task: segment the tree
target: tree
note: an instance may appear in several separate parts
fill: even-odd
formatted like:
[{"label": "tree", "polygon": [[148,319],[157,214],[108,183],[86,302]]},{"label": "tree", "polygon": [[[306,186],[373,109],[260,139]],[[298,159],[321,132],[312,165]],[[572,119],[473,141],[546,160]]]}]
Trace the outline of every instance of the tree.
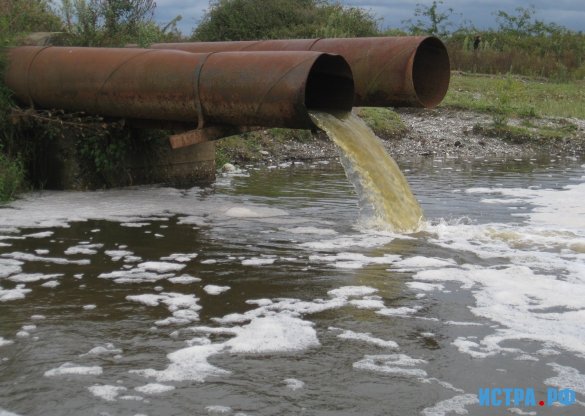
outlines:
[{"label": "tree", "polygon": [[535,6],[532,5],[526,8],[522,7],[518,7],[515,9],[516,15],[510,14],[502,10],[499,10],[495,13],[497,22],[498,22],[500,31],[518,35],[533,35],[554,34],[562,31],[563,28],[553,23],[547,24],[535,18],[536,10]]},{"label": "tree", "polygon": [[440,11],[438,7],[444,4],[444,0],[433,0],[430,6],[419,3],[416,4],[414,15],[417,19],[414,23],[412,19],[402,21],[402,23],[407,25],[407,30],[413,34],[428,34],[441,37],[447,36],[449,33],[449,28],[454,25],[450,20],[454,12],[452,8],[449,8],[444,11]]}]

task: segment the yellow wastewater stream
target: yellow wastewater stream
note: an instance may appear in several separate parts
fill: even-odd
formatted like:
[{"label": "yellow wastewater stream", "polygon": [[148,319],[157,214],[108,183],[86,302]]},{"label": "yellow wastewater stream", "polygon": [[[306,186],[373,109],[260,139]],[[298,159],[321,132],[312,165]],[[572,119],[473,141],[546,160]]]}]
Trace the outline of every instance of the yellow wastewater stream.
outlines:
[{"label": "yellow wastewater stream", "polygon": [[405,177],[394,160],[385,150],[380,140],[368,126],[357,116],[349,112],[324,112],[311,110],[310,114],[314,123],[326,132],[341,150],[341,159],[349,179],[355,187],[360,201],[360,221],[364,226],[384,229],[397,232],[404,232],[415,231],[419,226],[423,217],[422,209],[415,198]]}]

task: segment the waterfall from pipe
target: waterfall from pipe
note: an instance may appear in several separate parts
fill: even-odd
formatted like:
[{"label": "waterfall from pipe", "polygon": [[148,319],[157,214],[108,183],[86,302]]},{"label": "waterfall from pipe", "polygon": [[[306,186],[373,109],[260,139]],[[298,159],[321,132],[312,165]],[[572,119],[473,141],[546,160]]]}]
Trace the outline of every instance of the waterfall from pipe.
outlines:
[{"label": "waterfall from pipe", "polygon": [[310,114],[314,123],[328,134],[340,149],[341,161],[348,178],[355,188],[359,199],[360,217],[359,221],[361,226],[388,230],[396,232],[412,232],[418,228],[423,218],[422,209],[412,193],[407,181],[394,160],[385,150],[380,140],[368,126],[357,116],[349,112],[334,111],[326,112],[311,110]]}]

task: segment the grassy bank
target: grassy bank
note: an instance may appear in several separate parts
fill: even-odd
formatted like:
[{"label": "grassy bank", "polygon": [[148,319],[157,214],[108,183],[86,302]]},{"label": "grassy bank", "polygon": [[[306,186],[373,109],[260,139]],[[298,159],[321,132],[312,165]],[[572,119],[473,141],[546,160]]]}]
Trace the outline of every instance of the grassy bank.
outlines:
[{"label": "grassy bank", "polygon": [[510,75],[500,76],[473,74],[453,73],[449,92],[441,105],[448,108],[481,112],[491,115],[491,123],[477,124],[472,128],[476,132],[518,143],[534,141],[562,140],[571,139],[583,140],[578,135],[578,128],[570,118],[585,119],[585,81],[573,81],[561,83],[551,82],[543,79],[529,78]]},{"label": "grassy bank", "polygon": [[585,119],[585,81],[575,81],[563,83],[556,83],[541,79],[528,78],[510,75],[499,76],[475,74],[453,73],[449,90],[441,106],[459,109],[465,109],[496,114],[519,117],[556,117]]}]

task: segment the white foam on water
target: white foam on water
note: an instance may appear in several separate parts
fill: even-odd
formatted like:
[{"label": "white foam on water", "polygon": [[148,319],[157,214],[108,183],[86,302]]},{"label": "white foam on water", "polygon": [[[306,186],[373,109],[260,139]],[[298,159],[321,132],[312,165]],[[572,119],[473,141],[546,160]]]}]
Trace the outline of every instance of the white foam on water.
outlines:
[{"label": "white foam on water", "polygon": [[202,261],[201,260],[201,264],[216,264],[217,262],[217,260],[213,259],[207,259]]},{"label": "white foam on water", "polygon": [[86,265],[90,264],[90,259],[71,260],[60,258],[38,256],[30,253],[18,252],[14,252],[10,253],[5,253],[0,256],[26,262],[36,261],[41,262],[63,265],[68,264],[82,265]]},{"label": "white foam on water", "polygon": [[142,386],[136,387],[135,386],[135,390],[142,394],[151,395],[156,395],[165,393],[174,390],[175,388],[174,386],[157,383],[150,383]]},{"label": "white foam on water", "polygon": [[[349,330],[343,330],[342,333],[337,335],[337,338],[349,340],[353,340],[360,341],[377,346],[378,347],[395,349],[400,347],[395,341],[389,340],[385,340],[378,338],[372,336],[371,333],[359,333]],[[338,328],[332,328],[332,327],[328,329],[339,330]]]},{"label": "white foam on water", "polygon": [[146,222],[123,222],[120,224],[122,227],[133,228],[142,228],[151,225],[150,223]]},{"label": "white foam on water", "polygon": [[397,235],[388,233],[363,233],[358,235],[349,237],[341,237],[333,239],[301,243],[299,246],[307,249],[320,251],[335,250],[358,247],[361,248],[369,248],[386,245],[395,239]]},{"label": "white foam on water", "polygon": [[98,278],[111,279],[116,283],[122,284],[143,283],[152,283],[157,281],[174,277],[175,275],[171,273],[163,274],[153,271],[148,271],[140,267],[136,267],[128,270],[121,270],[108,273],[102,273],[98,275]]},{"label": "white foam on water", "polygon": [[365,286],[344,286],[339,288],[328,291],[328,294],[331,296],[340,298],[359,297],[375,294],[379,290],[373,287]]},{"label": "white foam on water", "polygon": [[316,262],[323,262],[328,263],[334,267],[356,269],[364,267],[370,264],[391,264],[402,257],[399,256],[386,254],[378,257],[371,257],[358,253],[343,252],[332,255],[310,255],[308,260]]},{"label": "white foam on water", "polygon": [[383,301],[378,299],[353,299],[349,301],[350,305],[354,306],[359,309],[366,309],[373,310],[384,309],[385,305]]},{"label": "white foam on water", "polygon": [[178,222],[179,225],[185,225],[183,224],[201,226],[208,225],[208,220],[205,218],[201,216],[184,216],[179,219]]},{"label": "white foam on water", "polygon": [[[585,285],[580,282],[574,282],[559,280],[556,275],[538,274],[526,266],[502,266],[487,268],[469,265],[462,269],[444,269],[428,270],[417,273],[414,278],[425,280],[455,280],[463,283],[463,287],[474,288],[472,292],[477,304],[469,309],[476,315],[500,323],[504,328],[498,329],[496,334],[490,338],[493,342],[497,336],[503,339],[532,339],[585,354]],[[487,347],[485,340],[481,346]],[[495,348],[499,342],[490,347]]]},{"label": "white foam on water", "polygon": [[60,367],[49,370],[44,373],[44,377],[49,377],[71,375],[79,375],[83,376],[90,375],[102,375],[103,371],[102,367],[98,366],[79,366],[69,362],[68,362],[61,365]]},{"label": "white foam on water", "polygon": [[265,298],[261,299],[254,299],[246,300],[245,303],[254,305],[263,306],[267,306],[273,304],[273,301],[270,299]]},{"label": "white foam on water", "polygon": [[415,256],[407,258],[400,260],[399,258],[393,265],[393,269],[404,270],[416,270],[423,269],[436,268],[440,267],[442,268],[450,266],[456,266],[456,262],[451,259],[443,259],[420,256]]},{"label": "white foam on water", "polygon": [[103,248],[103,244],[86,244],[84,245],[79,245],[70,247],[63,253],[66,255],[74,255],[78,254],[87,255],[94,255],[98,253],[97,249]]},{"label": "white foam on water", "polygon": [[209,377],[226,375],[230,374],[230,372],[210,364],[207,360],[210,356],[218,354],[224,348],[223,344],[211,344],[207,345],[198,345],[176,351],[167,355],[171,363],[166,369],[162,370],[147,369],[143,370],[130,370],[131,373],[154,378],[159,382],[180,381],[191,381],[202,382]]},{"label": "white foam on water", "polygon": [[30,337],[30,333],[26,331],[22,330],[18,331],[16,334],[17,339],[18,338],[26,338]]},{"label": "white foam on water", "polygon": [[63,276],[63,274],[54,274],[32,273],[19,273],[13,275],[8,278],[8,280],[19,283],[30,283],[37,282],[42,280],[46,280],[58,278]]},{"label": "white foam on water", "polygon": [[422,308],[419,306],[415,306],[413,307],[406,307],[388,308],[384,308],[376,311],[377,314],[385,316],[392,316],[407,317],[412,315]]},{"label": "white foam on water", "polygon": [[93,304],[88,304],[81,307],[85,310],[93,310],[97,308],[97,305]]},{"label": "white foam on water", "polygon": [[197,303],[199,299],[195,295],[189,294],[183,294],[171,292],[164,292],[159,294],[153,294],[131,295],[126,296],[127,300],[140,303],[149,306],[157,306],[164,303],[172,314],[172,317],[161,320],[155,322],[156,325],[163,326],[177,324],[185,324],[196,321],[200,318],[198,312],[202,307]]},{"label": "white foam on water", "polygon": [[269,265],[273,264],[276,260],[276,258],[249,258],[251,259],[246,259],[241,261],[241,264],[245,266],[256,266]]},{"label": "white foam on water", "polygon": [[448,320],[443,322],[448,325],[461,326],[483,326],[483,324],[475,322],[455,321]]},{"label": "white foam on water", "polygon": [[[411,289],[421,291],[427,289],[447,291],[443,287],[426,285],[442,285],[446,282],[458,282],[462,290],[470,290],[476,301],[470,310],[477,316],[499,324],[493,333],[481,339],[458,337],[454,343],[460,350],[477,357],[506,353],[517,354],[517,359],[528,358],[522,351],[500,347],[502,341],[525,339],[540,341],[549,349],[553,347],[585,354],[585,220],[585,183],[558,189],[468,189],[468,193],[486,193],[503,195],[499,203],[510,203],[510,198],[533,204],[535,208],[524,213],[526,224],[468,224],[443,222],[425,227],[431,234],[430,242],[452,250],[472,253],[483,259],[492,259],[498,265],[490,267],[464,264],[459,266],[449,260],[442,264],[443,259],[408,258],[394,264],[401,271],[415,271],[414,282],[407,283]],[[473,323],[447,321],[446,324],[461,325]]]},{"label": "white foam on water", "polygon": [[27,293],[29,293],[33,290],[27,288],[22,284],[18,284],[15,288],[9,289],[4,289],[0,285],[0,302],[4,302],[17,300],[24,299]]},{"label": "white foam on water", "polygon": [[0,416],[20,416],[20,415],[0,408]]},{"label": "white foam on water", "polygon": [[295,391],[304,388],[305,384],[304,382],[298,379],[292,378],[288,378],[283,380],[283,382],[285,385],[285,387],[291,390]]},{"label": "white foam on water", "polygon": [[577,369],[570,367],[560,365],[556,363],[548,363],[547,365],[551,367],[557,374],[557,376],[549,378],[544,381],[544,384],[551,386],[558,387],[559,389],[570,388],[576,392],[585,395],[585,374],[580,373]]},{"label": "white foam on water", "polygon": [[205,409],[210,416],[221,415],[227,415],[232,413],[233,409],[232,408],[228,406],[214,405],[209,405],[211,406],[206,406]]},{"label": "white foam on water", "polygon": [[535,224],[550,225],[552,224],[570,229],[576,228],[585,229],[585,206],[583,202],[585,199],[585,182],[573,185],[567,185],[562,190],[554,189],[531,189],[517,188],[509,189],[503,188],[491,189],[473,188],[468,190],[469,193],[486,193],[499,194],[503,196],[517,198],[523,201],[527,201],[537,206],[535,210],[527,215],[531,223]]},{"label": "white foam on water", "polygon": [[[222,353],[273,354],[302,351],[320,345],[313,323],[299,318],[304,314],[339,308],[349,303],[346,295],[372,294],[376,289],[360,287],[351,287],[337,293],[342,297],[334,297],[328,300],[317,299],[312,301],[304,301],[297,299],[278,299],[274,301],[266,299],[252,300],[247,303],[262,305],[257,308],[243,313],[230,314],[213,320],[222,324],[247,323],[241,326],[227,327],[213,327],[201,326],[189,328],[191,331],[232,336],[229,340],[219,343],[212,343],[204,339],[203,345],[195,345],[173,352],[167,356],[171,363],[165,370],[148,369],[144,370],[132,370],[133,373],[156,378],[158,382],[192,380],[202,382],[209,376],[217,376],[229,374],[230,372],[212,365],[206,360],[211,356]],[[133,299],[153,306],[159,302],[156,294]],[[194,342],[201,344],[198,337]]]},{"label": "white foam on water", "polygon": [[416,359],[404,354],[390,354],[388,355],[365,355],[363,359],[353,364],[353,368],[357,369],[398,375],[425,379],[427,375],[426,371],[415,367],[420,364],[426,364],[427,361],[420,359]]},{"label": "white foam on water", "polygon": [[213,211],[214,203],[207,202],[200,195],[200,188],[194,188],[187,191],[173,188],[153,187],[135,187],[122,189],[113,189],[105,191],[81,192],[45,191],[41,193],[36,192],[22,195],[17,201],[7,204],[7,208],[0,217],[0,229],[34,228],[68,227],[70,223],[91,220],[103,220],[123,223],[141,221],[160,221],[173,214],[200,216]]},{"label": "white foam on water", "polygon": [[0,258],[0,278],[4,278],[14,274],[22,272],[22,267],[23,262],[17,260],[4,258]]},{"label": "white foam on water", "polygon": [[51,231],[44,231],[46,232],[42,232],[27,234],[23,235],[23,237],[28,238],[46,238],[50,237],[55,233]]},{"label": "white foam on water", "polygon": [[270,316],[254,319],[250,323],[239,328],[235,328],[236,336],[225,343],[231,352],[238,353],[261,353],[280,352],[301,351],[320,345],[317,335],[312,323],[298,318],[282,314],[277,316]]},{"label": "white foam on water", "polygon": [[126,400],[139,401],[143,401],[144,399],[143,397],[135,395],[126,395],[122,396],[119,396],[118,399],[121,400]]},{"label": "white foam on water", "polygon": [[236,218],[252,218],[259,219],[270,217],[284,216],[288,215],[288,212],[280,209],[275,208],[261,207],[262,206],[255,207],[251,206],[247,207],[239,206],[237,207],[232,207],[226,210],[224,213],[225,216]]},{"label": "white foam on water", "polygon": [[160,260],[165,261],[170,261],[182,263],[186,263],[189,262],[198,256],[198,253],[174,253],[172,254],[161,258]]},{"label": "white foam on water", "polygon": [[23,331],[27,331],[29,332],[33,331],[37,329],[37,326],[33,324],[28,324],[30,325],[23,325],[22,328]]},{"label": "white foam on water", "polygon": [[226,291],[230,290],[230,286],[221,286],[209,284],[209,285],[204,286],[203,289],[207,294],[212,295],[218,295]]},{"label": "white foam on water", "polygon": [[96,397],[103,399],[103,400],[112,402],[116,400],[116,399],[120,393],[127,390],[127,388],[122,386],[108,385],[95,385],[88,387],[88,390]]},{"label": "white foam on water", "polygon": [[299,234],[322,235],[336,235],[338,232],[332,229],[305,226],[303,227],[285,228],[281,228],[282,231],[288,232],[294,234]]},{"label": "white foam on water", "polygon": [[104,253],[108,256],[112,258],[112,261],[118,261],[128,256],[132,256],[134,253],[130,251],[126,250],[120,250],[122,249],[118,250],[106,250]]},{"label": "white foam on water", "polygon": [[49,254],[50,251],[46,249],[36,249],[34,250],[37,255],[45,255]]},{"label": "white foam on water", "polygon": [[80,355],[80,357],[87,356],[94,356],[115,355],[123,354],[123,350],[115,347],[113,343],[108,343],[104,345],[96,346],[86,353]]},{"label": "white foam on water", "polygon": [[466,408],[466,406],[480,403],[476,394],[462,394],[436,403],[434,406],[423,409],[421,413],[424,416],[446,416],[454,414],[461,415],[466,415],[470,413]]},{"label": "white foam on water", "polygon": [[188,284],[202,281],[200,280],[202,279],[188,275],[184,274],[183,275],[169,278],[167,280],[172,283],[177,284]]},{"label": "white foam on water", "polygon": [[55,288],[59,286],[60,284],[60,282],[55,280],[51,280],[51,281],[46,282],[40,285],[43,287],[48,288]]},{"label": "white foam on water", "polygon": [[0,336],[0,347],[1,347],[13,344],[14,342],[14,341],[6,339]]},{"label": "white foam on water", "polygon": [[138,267],[147,271],[154,271],[159,273],[163,273],[174,272],[182,270],[185,266],[184,264],[180,264],[167,262],[160,262],[148,261],[150,262],[145,262],[138,264]]}]

